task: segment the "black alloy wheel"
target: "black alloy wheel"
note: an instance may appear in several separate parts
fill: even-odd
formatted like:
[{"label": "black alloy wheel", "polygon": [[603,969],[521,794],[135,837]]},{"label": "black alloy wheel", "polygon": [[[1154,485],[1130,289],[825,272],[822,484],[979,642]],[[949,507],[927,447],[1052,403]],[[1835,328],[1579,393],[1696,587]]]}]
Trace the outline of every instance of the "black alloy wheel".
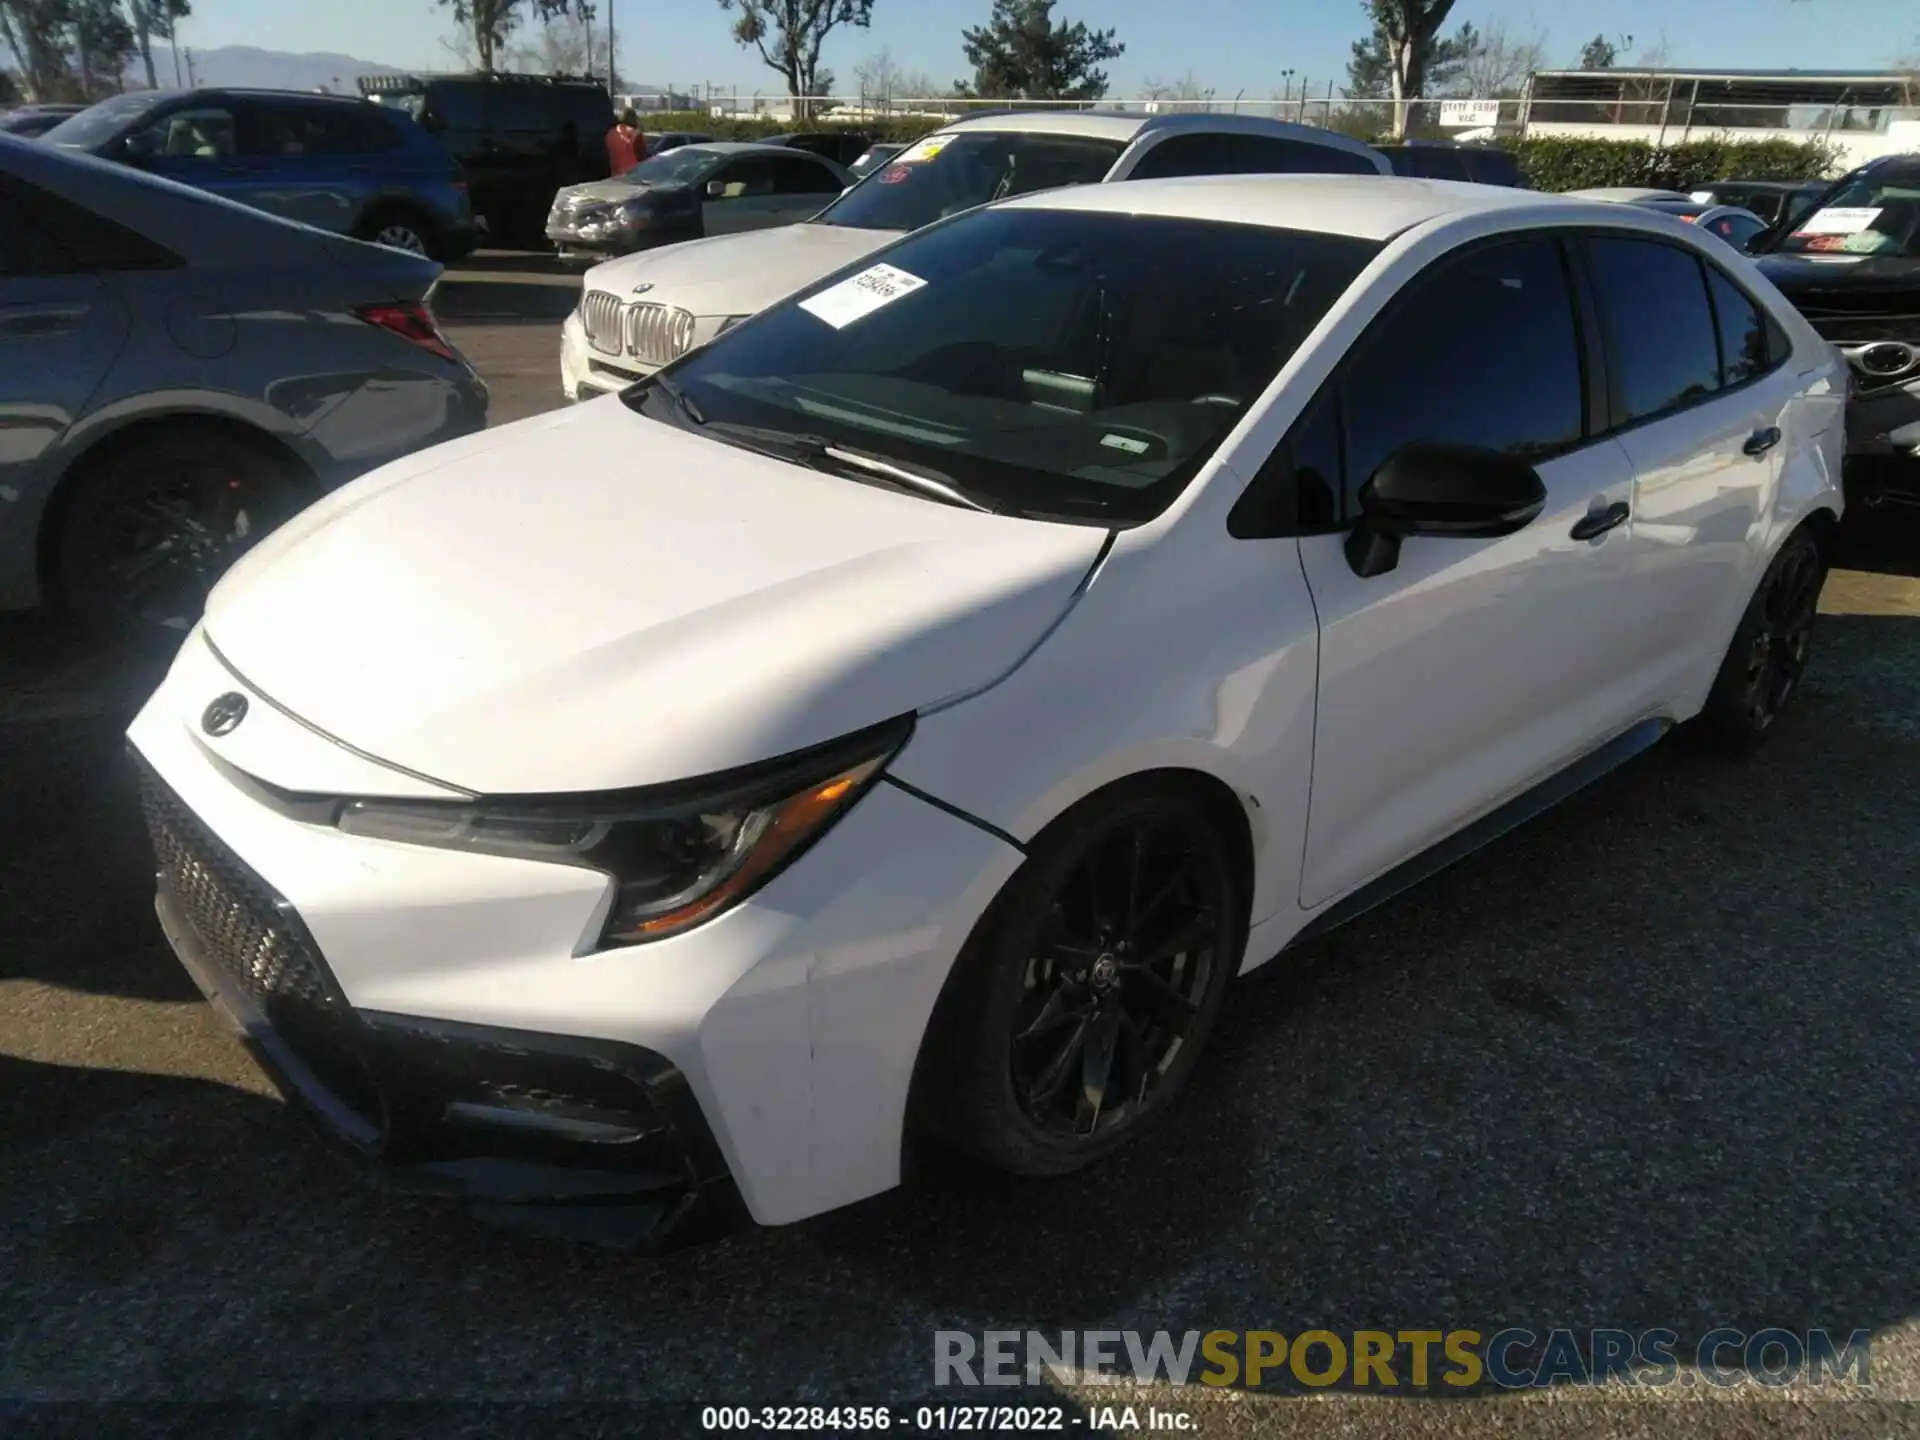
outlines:
[{"label": "black alloy wheel", "polygon": [[1811,647],[1811,636],[1825,569],[1816,545],[1789,545],[1782,553],[1759,594],[1759,615],[1747,645],[1745,700],[1749,722],[1757,731],[1770,727],[1778,717],[1805,670]]},{"label": "black alloy wheel", "polygon": [[1186,783],[1154,778],[1103,791],[1063,815],[1043,832],[965,946],[936,1008],[915,1081],[914,1112],[936,1136],[1003,1169],[1030,1175],[1063,1174],[1083,1167],[1135,1133],[1179,1094],[1202,1048],[1245,945],[1246,902],[1220,821]]},{"label": "black alloy wheel", "polygon": [[1192,836],[1159,815],[1148,814],[1101,832],[1077,862],[1051,907],[1025,968],[1022,999],[1012,1020],[1011,1064],[1015,1093],[1028,1120],[1048,1131],[1082,1138],[1126,1123],[1171,1069],[1197,1020],[1215,968],[1224,963],[1219,944],[1227,902]]},{"label": "black alloy wheel", "polygon": [[210,589],[235,559],[301,508],[310,497],[289,463],[221,433],[191,433],[184,430],[152,436],[140,445],[120,447],[75,478],[75,489],[64,511],[57,553],[60,597],[64,610],[85,628],[101,634],[129,637],[183,635],[198,619]]},{"label": "black alloy wheel", "polygon": [[1751,749],[1770,733],[1802,678],[1811,652],[1812,633],[1828,566],[1818,539],[1804,528],[1790,537],[1771,563],[1740,622],[1694,731],[1711,744],[1736,753]]}]

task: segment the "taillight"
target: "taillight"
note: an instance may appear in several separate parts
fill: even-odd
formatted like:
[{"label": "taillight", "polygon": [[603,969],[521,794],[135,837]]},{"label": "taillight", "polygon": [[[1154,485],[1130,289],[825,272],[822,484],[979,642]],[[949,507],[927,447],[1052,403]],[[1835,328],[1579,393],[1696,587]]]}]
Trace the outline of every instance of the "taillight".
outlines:
[{"label": "taillight", "polygon": [[460,363],[459,358],[442,332],[430,308],[422,302],[372,304],[355,307],[352,313],[361,320],[389,331],[453,363]]}]

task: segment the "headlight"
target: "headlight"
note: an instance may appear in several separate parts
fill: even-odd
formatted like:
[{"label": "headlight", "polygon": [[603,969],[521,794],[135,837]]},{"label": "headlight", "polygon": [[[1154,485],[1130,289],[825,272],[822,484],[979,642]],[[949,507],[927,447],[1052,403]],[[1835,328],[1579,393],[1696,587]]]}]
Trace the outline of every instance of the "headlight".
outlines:
[{"label": "headlight", "polygon": [[349,800],[342,803],[335,823],[347,834],[587,867],[608,873],[617,888],[600,940],[603,945],[632,945],[680,933],[722,913],[753,893],[799,855],[862,795],[911,732],[910,717],[768,763],[708,779],[618,793],[516,797],[472,802]]}]

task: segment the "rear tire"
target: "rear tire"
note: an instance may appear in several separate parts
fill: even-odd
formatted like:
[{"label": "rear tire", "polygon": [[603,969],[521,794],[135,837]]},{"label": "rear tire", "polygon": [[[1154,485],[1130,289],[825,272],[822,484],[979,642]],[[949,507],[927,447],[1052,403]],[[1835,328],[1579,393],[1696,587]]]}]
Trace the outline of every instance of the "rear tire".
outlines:
[{"label": "rear tire", "polygon": [[1049,826],[975,929],[936,1006],[915,1079],[914,1111],[929,1131],[950,1145],[1011,1173],[1039,1176],[1071,1173],[1101,1157],[1154,1122],[1181,1091],[1210,1032],[1245,944],[1245,910],[1228,845],[1199,797],[1176,780],[1152,780],[1096,794]]},{"label": "rear tire", "polygon": [[1691,727],[1700,740],[1715,748],[1735,755],[1753,750],[1771,731],[1803,675],[1810,653],[1812,628],[1828,567],[1820,542],[1808,528],[1795,531],[1775,556],[1742,617],[1703,710]]},{"label": "rear tire", "polygon": [[83,630],[104,639],[178,638],[198,620],[208,591],[235,559],[314,498],[311,478],[291,457],[274,453],[267,441],[251,443],[225,431],[185,425],[138,435],[82,462],[59,506],[51,548],[57,604],[64,615]]},{"label": "rear tire", "polygon": [[355,238],[438,261],[445,258],[437,226],[423,213],[406,206],[386,206],[370,212],[355,230]]}]

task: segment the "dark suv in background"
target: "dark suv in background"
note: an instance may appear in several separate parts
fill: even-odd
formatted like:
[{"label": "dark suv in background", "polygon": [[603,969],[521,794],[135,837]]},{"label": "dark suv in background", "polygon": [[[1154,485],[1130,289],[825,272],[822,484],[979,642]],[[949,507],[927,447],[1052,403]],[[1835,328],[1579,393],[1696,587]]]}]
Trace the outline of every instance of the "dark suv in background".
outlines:
[{"label": "dark suv in background", "polygon": [[862,132],[830,131],[789,133],[767,136],[759,143],[803,150],[830,160],[844,167],[851,167],[874,143],[872,136]]},{"label": "dark suv in background", "polygon": [[545,220],[557,190],[610,176],[605,137],[615,117],[605,86],[582,78],[475,74],[370,76],[360,80],[361,93],[381,107],[406,112],[445,145],[463,166],[472,188],[473,208],[490,238],[508,245],[541,245]]},{"label": "dark suv in background", "polygon": [[118,162],[315,227],[445,261],[473,249],[477,236],[465,179],[448,150],[403,115],[388,114],[349,97],[248,89],[200,89],[184,92],[134,91],[106,100],[56,125],[42,137],[44,143]]},{"label": "dark suv in background", "polygon": [[1461,144],[1457,142],[1410,140],[1402,143],[1376,146],[1388,160],[1395,174],[1409,177],[1459,181],[1522,188],[1528,188],[1512,154],[1493,146]]}]

